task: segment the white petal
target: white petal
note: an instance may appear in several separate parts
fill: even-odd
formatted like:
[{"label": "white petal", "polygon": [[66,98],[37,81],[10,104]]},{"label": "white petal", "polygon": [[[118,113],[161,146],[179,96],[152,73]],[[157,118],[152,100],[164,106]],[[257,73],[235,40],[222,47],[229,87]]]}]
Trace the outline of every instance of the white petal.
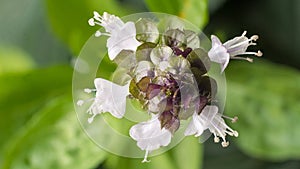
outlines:
[{"label": "white petal", "polygon": [[229,62],[230,58],[230,56],[227,50],[222,44],[218,38],[215,36],[213,34],[211,38],[212,42],[212,47],[208,53],[208,55],[211,60],[212,61],[221,64],[221,69],[223,73],[224,70],[227,66]]},{"label": "white petal", "polygon": [[130,135],[133,139],[137,141],[137,144],[139,148],[143,150],[150,151],[157,149],[162,146],[167,146],[171,141],[172,134],[167,130],[165,128],[161,129],[160,121],[158,119],[158,115],[154,115],[150,121],[144,122],[139,123],[131,127],[130,131]]},{"label": "white petal", "polygon": [[136,30],[135,26],[133,22],[128,22],[117,32],[112,33],[110,37],[107,41],[107,45],[109,57],[112,61],[119,53],[119,52],[125,49],[127,50],[131,50],[135,51],[136,49],[141,43],[136,40]]},{"label": "white petal", "polygon": [[189,124],[189,125],[185,131],[185,136],[191,135],[195,135],[195,137],[197,137],[201,135],[203,133],[207,126],[206,127],[205,123],[200,117],[197,113],[194,113],[191,121]]},{"label": "white petal", "polygon": [[89,110],[92,115],[93,115],[90,120],[91,122],[95,116],[96,115],[101,113],[108,112],[117,118],[121,118],[124,116],[126,108],[126,98],[129,93],[129,84],[122,86],[115,84],[107,80],[100,78],[95,78],[94,82],[96,89],[96,97],[93,104],[91,106]]},{"label": "white petal", "polygon": [[211,40],[213,45],[222,45],[222,43],[218,37],[214,35],[211,35]]}]

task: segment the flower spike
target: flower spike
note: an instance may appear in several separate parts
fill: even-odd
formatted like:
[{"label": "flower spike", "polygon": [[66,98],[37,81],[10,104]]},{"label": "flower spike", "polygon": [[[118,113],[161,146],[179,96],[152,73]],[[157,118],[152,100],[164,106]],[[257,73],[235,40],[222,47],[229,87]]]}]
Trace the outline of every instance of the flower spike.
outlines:
[{"label": "flower spike", "polygon": [[134,124],[129,131],[129,135],[144,153],[142,162],[149,162],[148,157],[151,152],[158,149],[169,145],[173,135],[178,136],[176,132],[181,129],[184,124],[183,120],[191,119],[184,132],[185,136],[193,135],[197,137],[201,136],[205,130],[209,130],[214,137],[214,142],[219,143],[224,147],[230,146],[226,136],[238,137],[239,133],[226,124],[224,120],[229,120],[233,123],[237,122],[237,117],[228,117],[219,112],[218,103],[218,92],[222,87],[220,81],[215,79],[213,67],[210,62],[215,62],[221,65],[221,72],[228,66],[230,59],[243,60],[253,62],[252,58],[242,55],[253,55],[259,57],[263,56],[260,50],[256,52],[247,51],[248,47],[255,45],[260,36],[256,35],[247,38],[245,30],[241,35],[222,43],[217,36],[211,35],[212,48],[207,52],[203,49],[201,32],[191,30],[178,23],[173,19],[156,20],[153,16],[149,18],[140,18],[127,22],[123,21],[117,16],[104,12],[101,16],[96,10],[88,21],[89,26],[99,26],[103,28],[95,32],[95,37],[106,38],[106,45],[109,59],[117,65],[112,77],[117,84],[101,78],[94,79],[95,89],[81,89],[86,93],[96,97],[84,101],[79,99],[76,105],[81,106],[91,100],[91,104],[88,110],[89,116],[86,120],[91,124],[97,115],[107,112],[117,118],[123,118],[126,108],[126,99],[135,99],[134,105],[139,104],[145,113],[152,117],[145,121]]}]

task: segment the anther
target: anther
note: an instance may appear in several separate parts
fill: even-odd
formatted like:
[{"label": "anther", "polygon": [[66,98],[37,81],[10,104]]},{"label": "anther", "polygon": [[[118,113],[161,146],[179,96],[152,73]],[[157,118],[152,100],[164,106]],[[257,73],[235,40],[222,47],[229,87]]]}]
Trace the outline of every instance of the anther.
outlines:
[{"label": "anther", "polygon": [[99,31],[96,31],[95,36],[95,37],[99,37],[103,34]]},{"label": "anther", "polygon": [[151,161],[149,160],[147,160],[148,155],[149,151],[150,150],[146,150],[146,152],[143,160],[142,163],[149,162]]},{"label": "anther", "polygon": [[260,50],[255,54],[255,55],[259,57],[261,57],[263,54]]},{"label": "anther", "polygon": [[222,115],[222,117],[227,119],[231,120],[232,124],[233,123],[237,122],[238,118],[237,116],[232,117],[234,118],[224,115]]},{"label": "anther", "polygon": [[259,36],[257,35],[253,35],[251,38],[251,40],[255,41],[259,39]]},{"label": "anther", "polygon": [[78,100],[76,104],[79,106],[82,106],[84,103],[84,101],[82,100]]},{"label": "anther", "polygon": [[94,11],[93,14],[94,14],[94,18],[101,18],[101,16],[98,12]]},{"label": "anther", "polygon": [[253,61],[253,59],[252,58],[248,58],[247,56],[246,60],[252,63]]},{"label": "anther", "polygon": [[214,138],[214,142],[217,143],[221,142],[220,141],[219,137],[215,136]]},{"label": "anther", "polygon": [[88,21],[89,25],[91,26],[95,26],[95,22],[94,18],[90,18]]},{"label": "anther", "polygon": [[245,36],[247,33],[247,31],[244,31],[242,35],[243,36]]},{"label": "anther", "polygon": [[238,135],[239,135],[237,131],[233,131],[233,136],[238,137]]},{"label": "anther", "polygon": [[233,117],[231,122],[234,123],[238,121],[238,117],[236,116]]},{"label": "anther", "polygon": [[221,143],[222,147],[228,147],[229,146],[229,142],[227,141],[228,142],[224,141]]},{"label": "anther", "polygon": [[88,123],[92,123],[94,119],[94,117],[98,114],[93,114],[92,117],[88,118]]},{"label": "anther", "polygon": [[108,33],[103,33],[99,31],[96,31],[95,36],[98,37],[103,36],[101,35],[108,36],[112,36]]},{"label": "anther", "polygon": [[92,89],[86,88],[84,90],[85,93],[90,93],[94,91],[96,91],[96,89]]}]

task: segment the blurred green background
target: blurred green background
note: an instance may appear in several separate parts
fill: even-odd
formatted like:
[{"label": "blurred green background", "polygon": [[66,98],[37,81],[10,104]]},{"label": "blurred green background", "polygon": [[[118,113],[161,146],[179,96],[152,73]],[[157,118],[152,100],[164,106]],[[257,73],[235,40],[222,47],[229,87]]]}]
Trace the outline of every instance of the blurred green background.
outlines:
[{"label": "blurred green background", "polygon": [[[228,169],[300,169],[300,163],[300,56],[299,46],[300,42],[300,1],[294,0],[277,1],[271,0],[163,0],[95,0],[75,1],[67,0],[63,1],[53,0],[0,0],[0,168],[7,169],[54,169],[124,169]],[[94,10],[101,12],[106,11],[121,16],[133,13],[150,11],[163,12],[177,15],[186,19],[203,29],[207,35],[216,34],[224,41],[242,33],[246,29],[249,35],[258,33],[260,37],[257,48],[253,46],[252,50],[260,49],[265,53],[262,59],[255,59],[253,64],[240,61],[232,61],[226,71],[228,87],[225,113],[231,116],[235,115],[239,116],[239,121],[231,126],[240,132],[239,138],[230,138],[231,144],[226,150],[210,139],[203,144],[198,144],[197,139],[188,137],[176,147],[164,154],[151,158],[151,163],[141,164],[141,159],[133,159],[118,157],[100,149],[88,138],[81,129],[74,112],[71,93],[72,83],[72,64],[86,40],[92,35],[96,28],[88,27],[87,20],[91,17]]]}]

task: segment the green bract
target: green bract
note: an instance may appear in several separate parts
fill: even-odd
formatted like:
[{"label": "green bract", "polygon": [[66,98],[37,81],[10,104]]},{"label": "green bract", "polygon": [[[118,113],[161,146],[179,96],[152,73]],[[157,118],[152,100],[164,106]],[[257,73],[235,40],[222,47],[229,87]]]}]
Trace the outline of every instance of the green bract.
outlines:
[{"label": "green bract", "polygon": [[135,27],[136,25],[136,39],[140,41],[141,42],[146,42],[157,43],[158,40],[160,35],[156,25],[155,24],[155,23],[148,19],[142,18],[137,21]]}]

